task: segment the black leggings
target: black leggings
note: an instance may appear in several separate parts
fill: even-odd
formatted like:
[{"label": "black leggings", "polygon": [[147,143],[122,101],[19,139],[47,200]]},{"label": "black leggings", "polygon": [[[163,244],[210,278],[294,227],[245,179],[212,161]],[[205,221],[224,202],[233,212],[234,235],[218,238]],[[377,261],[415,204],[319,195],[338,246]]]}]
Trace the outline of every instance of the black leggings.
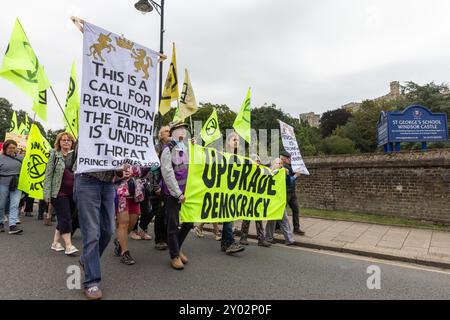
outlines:
[{"label": "black leggings", "polygon": [[72,233],[72,213],[75,208],[75,204],[72,196],[62,196],[60,197],[51,199],[52,204],[56,213],[57,221],[57,225],[56,229],[61,233],[59,234],[65,234]]}]

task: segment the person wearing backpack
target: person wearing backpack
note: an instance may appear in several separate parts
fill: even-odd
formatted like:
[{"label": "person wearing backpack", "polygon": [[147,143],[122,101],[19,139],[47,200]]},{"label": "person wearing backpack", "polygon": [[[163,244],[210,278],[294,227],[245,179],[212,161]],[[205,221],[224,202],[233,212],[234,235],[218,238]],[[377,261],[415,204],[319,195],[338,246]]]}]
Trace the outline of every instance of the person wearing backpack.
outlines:
[{"label": "person wearing backpack", "polygon": [[4,215],[7,199],[9,196],[9,234],[19,234],[23,232],[23,230],[17,227],[19,210],[19,204],[21,197],[21,191],[17,189],[22,162],[23,158],[16,156],[17,143],[13,140],[6,140],[2,147],[2,154],[0,154],[0,232],[5,232],[4,223]]},{"label": "person wearing backpack", "polygon": [[162,175],[161,188],[164,195],[165,208],[166,212],[168,242],[171,267],[177,270],[184,270],[184,265],[188,263],[188,258],[181,250],[182,245],[188,234],[193,227],[193,223],[179,223],[179,218],[181,206],[186,200],[184,194],[187,182],[188,168],[188,159],[187,148],[184,142],[187,131],[187,125],[181,121],[170,122],[170,131],[171,141],[163,150],[161,156],[161,171]]},{"label": "person wearing backpack", "polygon": [[[57,135],[55,142],[54,149],[51,153],[46,168],[44,183],[44,199],[47,203],[51,203],[55,210],[57,218],[57,224],[52,244],[51,249],[58,252],[65,251],[65,255],[74,255],[79,251],[72,243],[71,239],[72,229],[72,216],[75,209],[75,203],[73,199],[73,193],[74,175],[73,168],[75,157],[73,152],[75,140],[71,134],[66,132],[62,132]],[[59,241],[62,237],[65,243],[65,250]]]}]

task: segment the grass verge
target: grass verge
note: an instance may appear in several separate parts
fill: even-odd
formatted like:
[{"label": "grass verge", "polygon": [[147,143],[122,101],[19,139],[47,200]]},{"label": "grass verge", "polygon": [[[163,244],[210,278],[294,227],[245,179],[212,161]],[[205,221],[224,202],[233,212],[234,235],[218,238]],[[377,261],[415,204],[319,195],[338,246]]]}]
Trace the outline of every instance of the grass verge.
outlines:
[{"label": "grass verge", "polygon": [[307,208],[300,208],[300,215],[303,217],[307,217],[324,219],[348,221],[353,222],[358,222],[380,224],[384,225],[406,227],[430,229],[433,230],[450,231],[450,225],[442,223],[395,217],[361,213],[356,213],[340,211],[330,211]]}]

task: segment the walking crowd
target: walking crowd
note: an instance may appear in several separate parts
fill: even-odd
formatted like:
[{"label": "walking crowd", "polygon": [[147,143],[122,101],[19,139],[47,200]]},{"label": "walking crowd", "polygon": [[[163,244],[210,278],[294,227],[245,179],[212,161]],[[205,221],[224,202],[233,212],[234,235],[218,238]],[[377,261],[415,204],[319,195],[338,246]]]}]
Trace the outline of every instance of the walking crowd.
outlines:
[{"label": "walking crowd", "polygon": [[[93,300],[102,298],[100,259],[110,241],[113,240],[115,256],[119,257],[122,264],[133,265],[136,261],[130,253],[129,238],[136,240],[152,240],[149,229],[150,222],[154,219],[154,232],[155,250],[169,250],[170,266],[177,270],[182,270],[189,261],[183,246],[184,241],[193,228],[198,238],[204,238],[204,224],[180,223],[179,217],[182,204],[186,201],[185,191],[189,169],[187,147],[187,125],[179,120],[161,128],[158,135],[158,143],[155,148],[161,163],[160,167],[139,167],[125,164],[121,170],[95,172],[76,174],[77,150],[76,141],[70,133],[65,132],[58,134],[45,170],[44,191],[44,199],[39,201],[38,219],[44,220],[47,225],[56,220],[56,227],[49,249],[71,256],[79,256],[79,249],[72,244],[72,236],[79,227],[82,239],[82,252],[79,262],[84,271],[84,292],[87,298]],[[14,140],[8,140],[3,143],[0,159],[0,232],[7,231],[11,234],[20,234],[24,231],[16,225],[20,224],[19,211],[23,211],[26,216],[32,217],[34,200],[17,189],[23,157]],[[275,243],[274,233],[283,233],[286,245],[294,244],[293,234],[305,235],[300,229],[298,200],[295,191],[296,181],[301,174],[292,171],[289,152],[282,152],[279,158],[275,159],[271,165],[271,170],[275,173],[280,170],[286,171],[286,179],[287,203],[292,210],[293,230],[289,222],[286,208],[281,221],[267,221],[264,227],[263,221],[255,221],[259,246],[268,247]],[[214,239],[220,241],[220,249],[228,255],[244,251],[248,241],[248,237],[251,221],[242,221],[241,230],[233,230],[233,222],[224,222],[220,231],[220,224],[213,224]],[[238,154],[239,146],[239,137],[237,133],[231,133],[226,140],[226,152]],[[251,155],[256,165],[262,165],[258,155]],[[4,228],[7,222],[9,229]],[[235,237],[241,237],[238,242]]]}]

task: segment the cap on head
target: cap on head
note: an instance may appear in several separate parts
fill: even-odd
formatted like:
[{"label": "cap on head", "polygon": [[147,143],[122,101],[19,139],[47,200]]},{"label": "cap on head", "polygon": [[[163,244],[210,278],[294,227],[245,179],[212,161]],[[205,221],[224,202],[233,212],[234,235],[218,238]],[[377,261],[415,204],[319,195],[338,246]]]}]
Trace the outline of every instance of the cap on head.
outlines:
[{"label": "cap on head", "polygon": [[287,158],[291,158],[291,154],[286,151],[282,151],[280,155]]},{"label": "cap on head", "polygon": [[170,132],[171,134],[175,129],[183,127],[187,129],[188,127],[188,125],[182,121],[180,120],[176,121],[174,121],[169,124]]}]

